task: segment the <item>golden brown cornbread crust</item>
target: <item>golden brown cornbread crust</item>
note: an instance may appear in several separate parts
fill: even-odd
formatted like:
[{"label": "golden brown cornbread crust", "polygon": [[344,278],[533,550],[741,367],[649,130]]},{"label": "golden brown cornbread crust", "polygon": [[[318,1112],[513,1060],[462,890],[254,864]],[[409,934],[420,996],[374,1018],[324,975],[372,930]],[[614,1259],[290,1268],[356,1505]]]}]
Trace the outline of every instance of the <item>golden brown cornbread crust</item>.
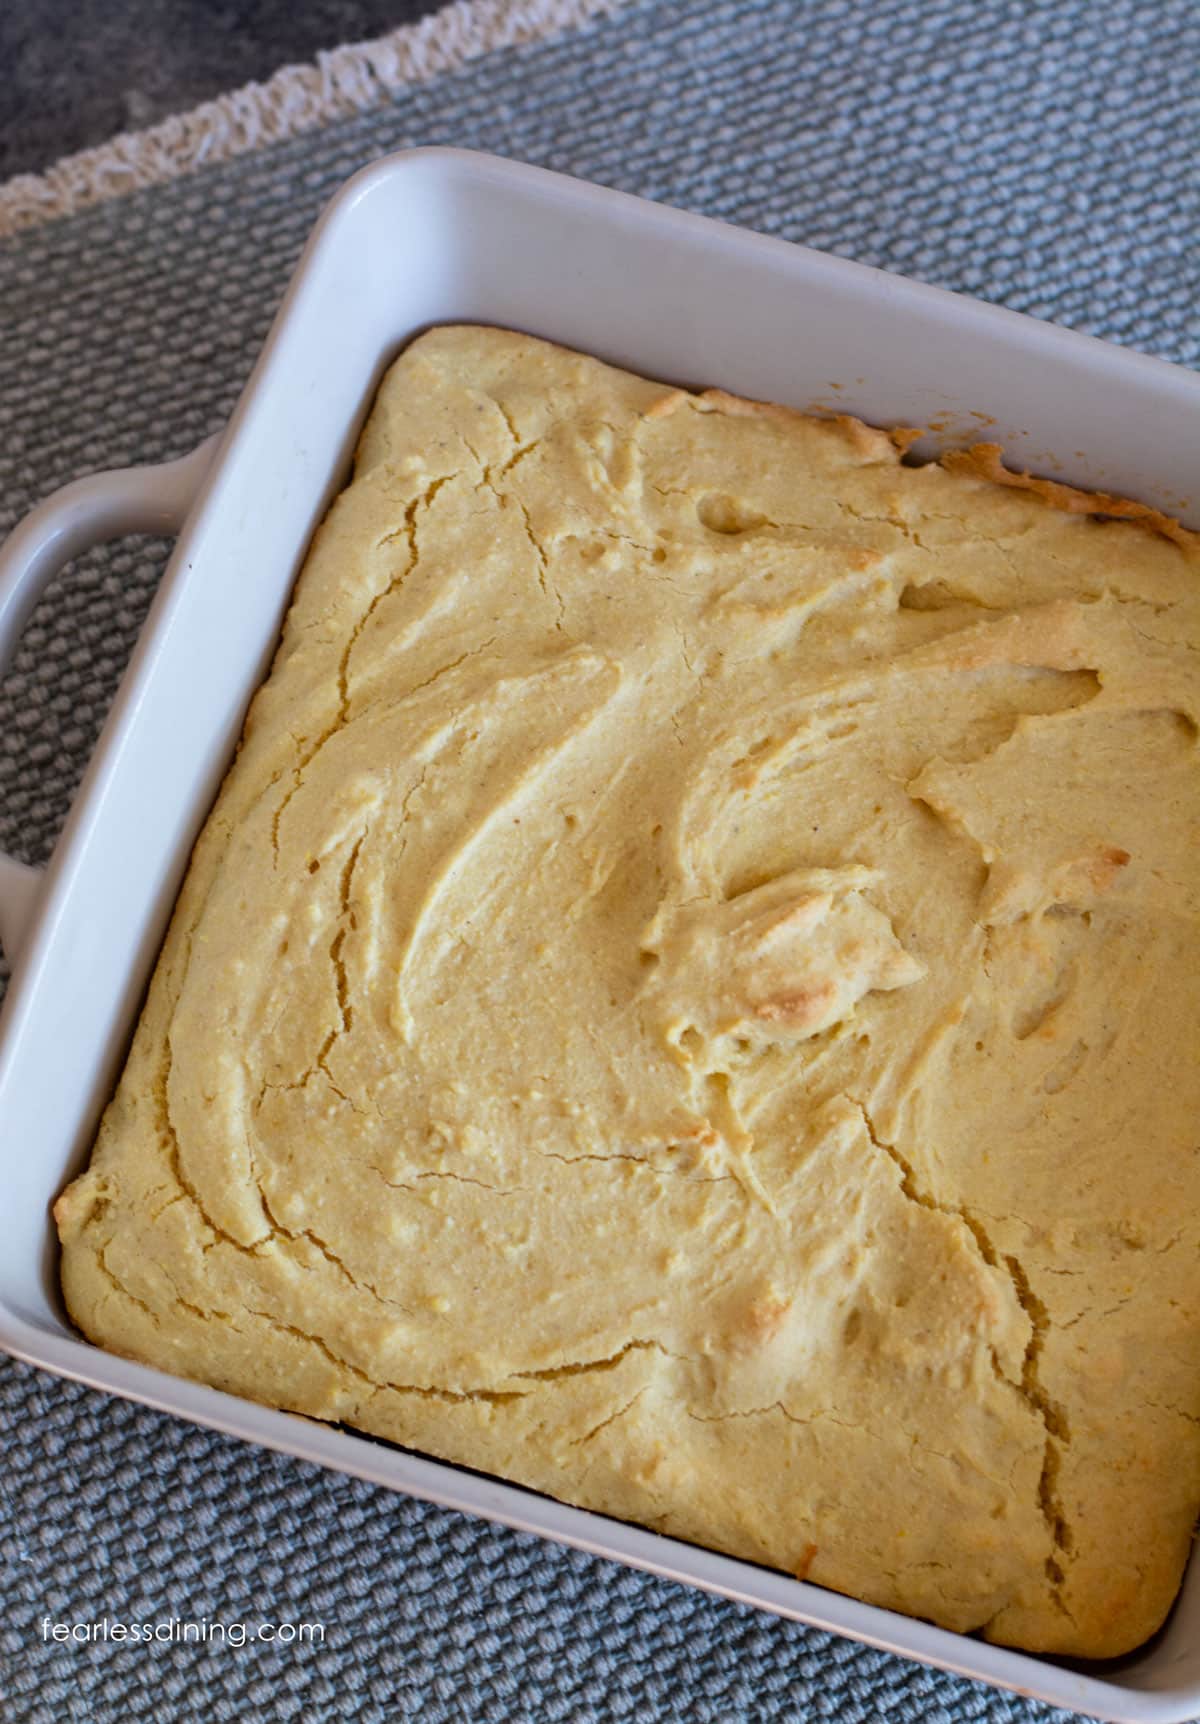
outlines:
[{"label": "golden brown cornbread crust", "polygon": [[1198,948],[1196,870],[1200,549],[1195,535],[1094,518],[967,468],[907,468],[885,432],[663,387],[514,333],[451,327],[422,336],[389,370],[361,441],[354,478],[315,537],[272,670],[193,858],[92,1166],[58,1201],[65,1295],[74,1320],[100,1345],[248,1396],[361,1429],[937,1622],[1035,1649],[1113,1655],[1152,1633],[1176,1593],[1200,1496]]}]

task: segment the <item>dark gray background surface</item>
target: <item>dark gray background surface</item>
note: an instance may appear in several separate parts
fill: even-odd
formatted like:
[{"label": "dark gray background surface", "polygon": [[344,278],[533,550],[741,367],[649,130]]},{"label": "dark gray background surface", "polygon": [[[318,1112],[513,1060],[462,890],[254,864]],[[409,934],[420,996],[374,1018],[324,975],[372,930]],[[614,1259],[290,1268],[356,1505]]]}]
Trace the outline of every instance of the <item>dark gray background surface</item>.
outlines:
[{"label": "dark gray background surface", "polygon": [[[439,141],[498,150],[965,290],[1190,364],[1200,361],[1199,13],[1191,2],[928,0],[646,2],[574,36],[496,55],[323,132],[0,242],[0,533],[51,487],[97,467],[182,453],[227,418],[317,210],[348,173],[384,149]],[[522,1720],[846,1721],[1049,1721],[1048,1709],[219,1438],[8,1363],[0,1363],[0,1718],[47,1724],[201,1719]],[[0,691],[0,844],[33,861],[47,856],[162,567],[164,546],[136,540],[83,557],[48,594]],[[61,1647],[42,1642],[41,1619],[78,1620],[189,1617],[323,1621],[328,1637],[321,1648]]]},{"label": "dark gray background surface", "polygon": [[7,0],[0,7],[0,177],[42,170],[63,155],[100,143],[123,130],[142,128],[252,80],[262,81],[283,65],[312,60],[319,51],[384,34],[437,9],[437,0],[181,0]]}]

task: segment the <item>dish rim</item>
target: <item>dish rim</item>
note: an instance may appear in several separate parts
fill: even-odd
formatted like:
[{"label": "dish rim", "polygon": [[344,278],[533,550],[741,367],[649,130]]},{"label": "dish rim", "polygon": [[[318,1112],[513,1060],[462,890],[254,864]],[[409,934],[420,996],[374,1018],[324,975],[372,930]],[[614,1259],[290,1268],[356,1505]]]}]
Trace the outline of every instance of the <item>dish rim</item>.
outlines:
[{"label": "dish rim", "polygon": [[[389,1447],[175,1377],[106,1352],[63,1327],[53,1334],[30,1323],[0,1299],[0,1347],[30,1364],[262,1445],[712,1591],[893,1652],[1059,1705],[1133,1724],[1175,1724],[1200,1710],[1200,1681],[1172,1690],[1146,1690],[962,1635],[569,1505],[512,1484]],[[991,306],[771,238],[539,169],[465,151],[436,148],[397,153],[371,164],[350,178],[327,206],[308,241],[210,471],[199,486],[148,620],[58,843],[0,1021],[0,1064],[11,1059],[41,953],[52,938],[61,893],[71,887],[71,870],[110,756],[119,748],[124,727],[137,721],[138,674],[173,617],[172,604],[197,565],[190,560],[202,527],[210,521],[238,452],[240,433],[318,257],[381,184],[430,168],[486,183],[520,184],[542,195],[548,206],[561,199],[642,221],[651,210],[656,231],[700,235],[752,257],[803,256],[826,283],[885,296],[899,294],[1018,335],[1030,355],[1068,343],[1109,376],[1139,377],[1192,409],[1200,408],[1200,379],[1165,362]]]}]

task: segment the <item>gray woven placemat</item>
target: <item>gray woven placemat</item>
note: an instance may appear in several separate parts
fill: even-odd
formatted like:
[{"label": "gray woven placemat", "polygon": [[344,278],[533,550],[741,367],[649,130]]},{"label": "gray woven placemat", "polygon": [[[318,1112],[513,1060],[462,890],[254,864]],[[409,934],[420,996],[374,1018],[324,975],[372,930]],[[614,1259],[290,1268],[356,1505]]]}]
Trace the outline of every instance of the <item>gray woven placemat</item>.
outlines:
[{"label": "gray woven placemat", "polygon": [[[316,211],[344,176],[381,150],[446,141],[542,163],[942,283],[1194,365],[1200,360],[1200,181],[1200,14],[1190,0],[1018,0],[682,4],[639,4],[575,35],[494,56],[325,131],[0,243],[0,533],[52,486],[93,468],[183,452],[227,417]],[[5,1362],[0,1372],[0,1718],[36,1721],[314,1719],[655,1720],[1049,1720],[1068,1716],[237,1444]],[[34,862],[47,856],[162,567],[165,546],[141,540],[84,557],[42,604],[0,696],[0,844]],[[122,1619],[319,1620],[323,1646],[57,1645],[43,1641],[41,1622]]]}]

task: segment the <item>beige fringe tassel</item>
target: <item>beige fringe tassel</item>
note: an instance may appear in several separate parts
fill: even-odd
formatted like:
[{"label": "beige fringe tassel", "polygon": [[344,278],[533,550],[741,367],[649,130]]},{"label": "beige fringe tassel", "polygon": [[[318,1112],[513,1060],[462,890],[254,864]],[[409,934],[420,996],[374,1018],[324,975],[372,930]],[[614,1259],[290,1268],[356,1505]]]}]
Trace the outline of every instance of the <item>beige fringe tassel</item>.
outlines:
[{"label": "beige fringe tassel", "polygon": [[318,55],[315,64],[284,67],[263,84],[252,83],[140,132],[122,134],[105,144],[62,159],[44,173],[19,175],[0,185],[0,236],[82,210],[90,205],[253,151],[383,104],[391,91],[438,77],[492,51],[545,38],[616,10],[626,0],[456,0],[444,9],[376,40],[342,46]]}]

